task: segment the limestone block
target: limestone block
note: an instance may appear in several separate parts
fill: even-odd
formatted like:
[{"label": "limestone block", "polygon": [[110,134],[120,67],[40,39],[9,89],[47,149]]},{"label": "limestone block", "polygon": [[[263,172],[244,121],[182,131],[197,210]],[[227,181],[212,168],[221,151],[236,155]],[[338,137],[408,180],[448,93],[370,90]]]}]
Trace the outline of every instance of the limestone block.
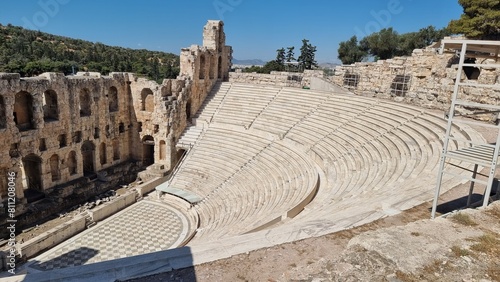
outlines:
[{"label": "limestone block", "polygon": [[414,49],[412,53],[412,56],[422,56],[424,53],[425,52],[421,49]]},{"label": "limestone block", "polygon": [[421,78],[423,78],[431,76],[432,74],[431,68],[423,67],[418,67],[414,72],[414,76]]},{"label": "limestone block", "polygon": [[17,246],[17,249],[20,256],[26,258],[30,258],[42,251],[48,249],[78,233],[85,229],[85,218],[81,216],[78,216],[73,219],[61,225],[51,229],[28,241],[24,243]]}]

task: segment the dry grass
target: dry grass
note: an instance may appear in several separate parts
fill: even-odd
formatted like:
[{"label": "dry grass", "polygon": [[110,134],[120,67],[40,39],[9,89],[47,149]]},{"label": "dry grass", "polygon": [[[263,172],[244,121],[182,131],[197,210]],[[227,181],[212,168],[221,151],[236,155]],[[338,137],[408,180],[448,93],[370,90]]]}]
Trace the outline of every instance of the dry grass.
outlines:
[{"label": "dry grass", "polygon": [[460,246],[452,246],[451,251],[452,249],[453,254],[458,257],[466,256],[470,255],[470,251],[467,250],[459,247]]},{"label": "dry grass", "polygon": [[486,211],[486,213],[496,218],[500,219],[500,208],[498,207],[494,207],[496,208],[492,208]]},{"label": "dry grass", "polygon": [[243,281],[248,281],[243,275],[239,274],[238,273],[237,278]]},{"label": "dry grass", "polygon": [[303,255],[307,253],[307,250],[305,249],[298,249],[297,251],[299,255]]},{"label": "dry grass", "polygon": [[500,262],[491,262],[488,267],[488,268],[487,272],[490,278],[494,281],[500,281]]},{"label": "dry grass", "polygon": [[396,273],[396,278],[403,282],[416,282],[421,280],[415,276],[411,274],[405,273],[399,270],[397,270]]},{"label": "dry grass", "polygon": [[478,224],[474,221],[472,219],[468,214],[462,213],[460,212],[450,217],[453,222],[466,226],[477,226]]},{"label": "dry grass", "polygon": [[442,261],[438,260],[434,260],[432,263],[424,267],[418,274],[406,273],[405,273],[401,271],[396,271],[396,277],[403,282],[409,282],[430,281],[434,281],[436,278],[435,274],[441,272],[443,264]]},{"label": "dry grass", "polygon": [[435,260],[430,264],[428,265],[423,268],[423,273],[426,274],[433,274],[440,271],[442,263],[440,260]]},{"label": "dry grass", "polygon": [[500,240],[496,238],[497,235],[489,233],[486,234],[481,236],[473,240],[477,242],[477,243],[471,246],[471,250],[488,254],[498,257],[500,257]]}]

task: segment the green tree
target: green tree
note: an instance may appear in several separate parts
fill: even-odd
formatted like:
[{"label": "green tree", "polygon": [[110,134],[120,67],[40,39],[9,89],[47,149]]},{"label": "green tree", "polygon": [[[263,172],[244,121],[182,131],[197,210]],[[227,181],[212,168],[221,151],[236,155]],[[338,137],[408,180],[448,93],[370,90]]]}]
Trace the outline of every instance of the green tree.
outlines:
[{"label": "green tree", "polygon": [[362,50],[367,50],[376,60],[381,59],[388,59],[393,57],[398,54],[399,36],[397,32],[390,28],[385,28],[379,31],[367,36],[360,41],[360,45]]},{"label": "green tree", "polygon": [[268,62],[262,67],[261,72],[262,73],[270,73],[273,71],[284,71],[284,65],[279,63],[277,60],[273,60]]},{"label": "green tree", "polygon": [[166,68],[165,74],[165,78],[169,79],[173,79],[177,77],[177,75],[174,70],[171,64],[169,63],[167,63]]},{"label": "green tree", "polygon": [[352,36],[349,40],[344,42],[340,42],[338,50],[338,59],[340,59],[341,60],[343,64],[351,64],[353,63],[362,61],[368,54],[367,50],[363,50],[359,44],[356,36]]},{"label": "green tree", "polygon": [[452,33],[458,34],[462,34],[471,39],[475,39],[500,40],[500,1],[496,0],[458,0],[459,4],[463,7],[463,13],[459,19],[450,21],[448,27]]},{"label": "green tree", "polygon": [[287,50],[285,58],[286,58],[286,62],[291,62],[297,60],[294,57],[294,49],[295,47],[293,46],[291,47],[287,47]]},{"label": "green tree", "polygon": [[150,77],[154,78],[155,81],[159,81],[160,74],[159,65],[159,61],[157,57],[155,57],[151,59],[151,64],[149,76]]},{"label": "green tree", "polygon": [[317,63],[315,59],[316,46],[312,46],[309,42],[309,40],[303,39],[302,42],[303,44],[300,50],[301,54],[298,59],[299,65],[300,65],[302,69],[312,69],[313,67],[317,67]]},{"label": "green tree", "polygon": [[283,48],[281,48],[277,50],[277,53],[276,62],[281,65],[284,65],[285,59],[285,49]]},{"label": "green tree", "polygon": [[450,35],[450,31],[446,28],[445,28],[438,30],[433,26],[429,26],[419,30],[418,35],[418,43],[417,48],[422,48],[430,45],[434,42],[437,42],[445,37]]},{"label": "green tree", "polygon": [[10,25],[0,27],[0,72],[16,72],[24,76],[30,76],[49,71],[60,72],[67,74],[73,73],[70,67],[74,66],[78,69],[101,72],[105,74],[112,71],[121,71],[134,72],[154,79],[161,80],[166,72],[168,62],[174,74],[179,72],[179,57],[173,54],[155,51],[137,50],[119,47],[108,46],[101,43],[94,43],[82,40],[52,35],[38,31],[28,30]]},{"label": "green tree", "polygon": [[258,73],[262,73],[262,68],[263,67],[259,66],[252,65],[251,67],[247,67],[243,69],[243,72],[247,73],[251,73],[255,72]]}]

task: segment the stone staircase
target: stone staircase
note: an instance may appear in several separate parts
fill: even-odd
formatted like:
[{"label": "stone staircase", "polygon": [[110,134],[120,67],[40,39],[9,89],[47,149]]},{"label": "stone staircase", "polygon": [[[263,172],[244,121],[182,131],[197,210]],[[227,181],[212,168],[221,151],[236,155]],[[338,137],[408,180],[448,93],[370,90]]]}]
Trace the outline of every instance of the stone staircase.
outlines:
[{"label": "stone staircase", "polygon": [[176,143],[176,148],[180,149],[189,150],[195,143],[203,131],[203,127],[189,126],[191,127],[187,127],[181,136],[177,144]]},{"label": "stone staircase", "polygon": [[[204,129],[204,125],[210,123],[210,121],[199,120],[201,112],[208,112],[214,114],[219,106],[222,102],[224,98],[224,94],[229,90],[230,84],[218,81],[213,87],[202,104],[192,120],[193,124],[186,127],[180,138],[176,145],[176,148],[181,149],[188,150],[194,145],[196,141],[200,136]],[[219,105],[214,108],[210,108],[209,104],[212,105]]]}]

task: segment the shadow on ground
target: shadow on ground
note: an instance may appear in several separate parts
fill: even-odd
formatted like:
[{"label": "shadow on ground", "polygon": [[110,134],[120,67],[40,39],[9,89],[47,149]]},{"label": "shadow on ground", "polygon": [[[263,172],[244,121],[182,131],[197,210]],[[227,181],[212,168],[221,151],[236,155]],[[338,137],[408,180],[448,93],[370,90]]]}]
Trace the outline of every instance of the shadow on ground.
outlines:
[{"label": "shadow on ground", "polygon": [[63,268],[74,266],[78,266],[83,265],[98,254],[100,251],[90,248],[85,247],[81,247],[70,251],[52,259],[42,262],[36,261],[29,267],[44,271]]},{"label": "shadow on ground", "polygon": [[[436,211],[441,214],[445,214],[460,209],[467,208],[468,194],[464,196],[457,199],[451,200],[438,205]],[[471,196],[471,200],[470,202],[473,207],[482,205],[483,198],[483,194],[473,193]],[[495,197],[497,194],[499,183],[498,179],[495,179],[493,183],[492,188],[490,195],[491,197]]]}]

